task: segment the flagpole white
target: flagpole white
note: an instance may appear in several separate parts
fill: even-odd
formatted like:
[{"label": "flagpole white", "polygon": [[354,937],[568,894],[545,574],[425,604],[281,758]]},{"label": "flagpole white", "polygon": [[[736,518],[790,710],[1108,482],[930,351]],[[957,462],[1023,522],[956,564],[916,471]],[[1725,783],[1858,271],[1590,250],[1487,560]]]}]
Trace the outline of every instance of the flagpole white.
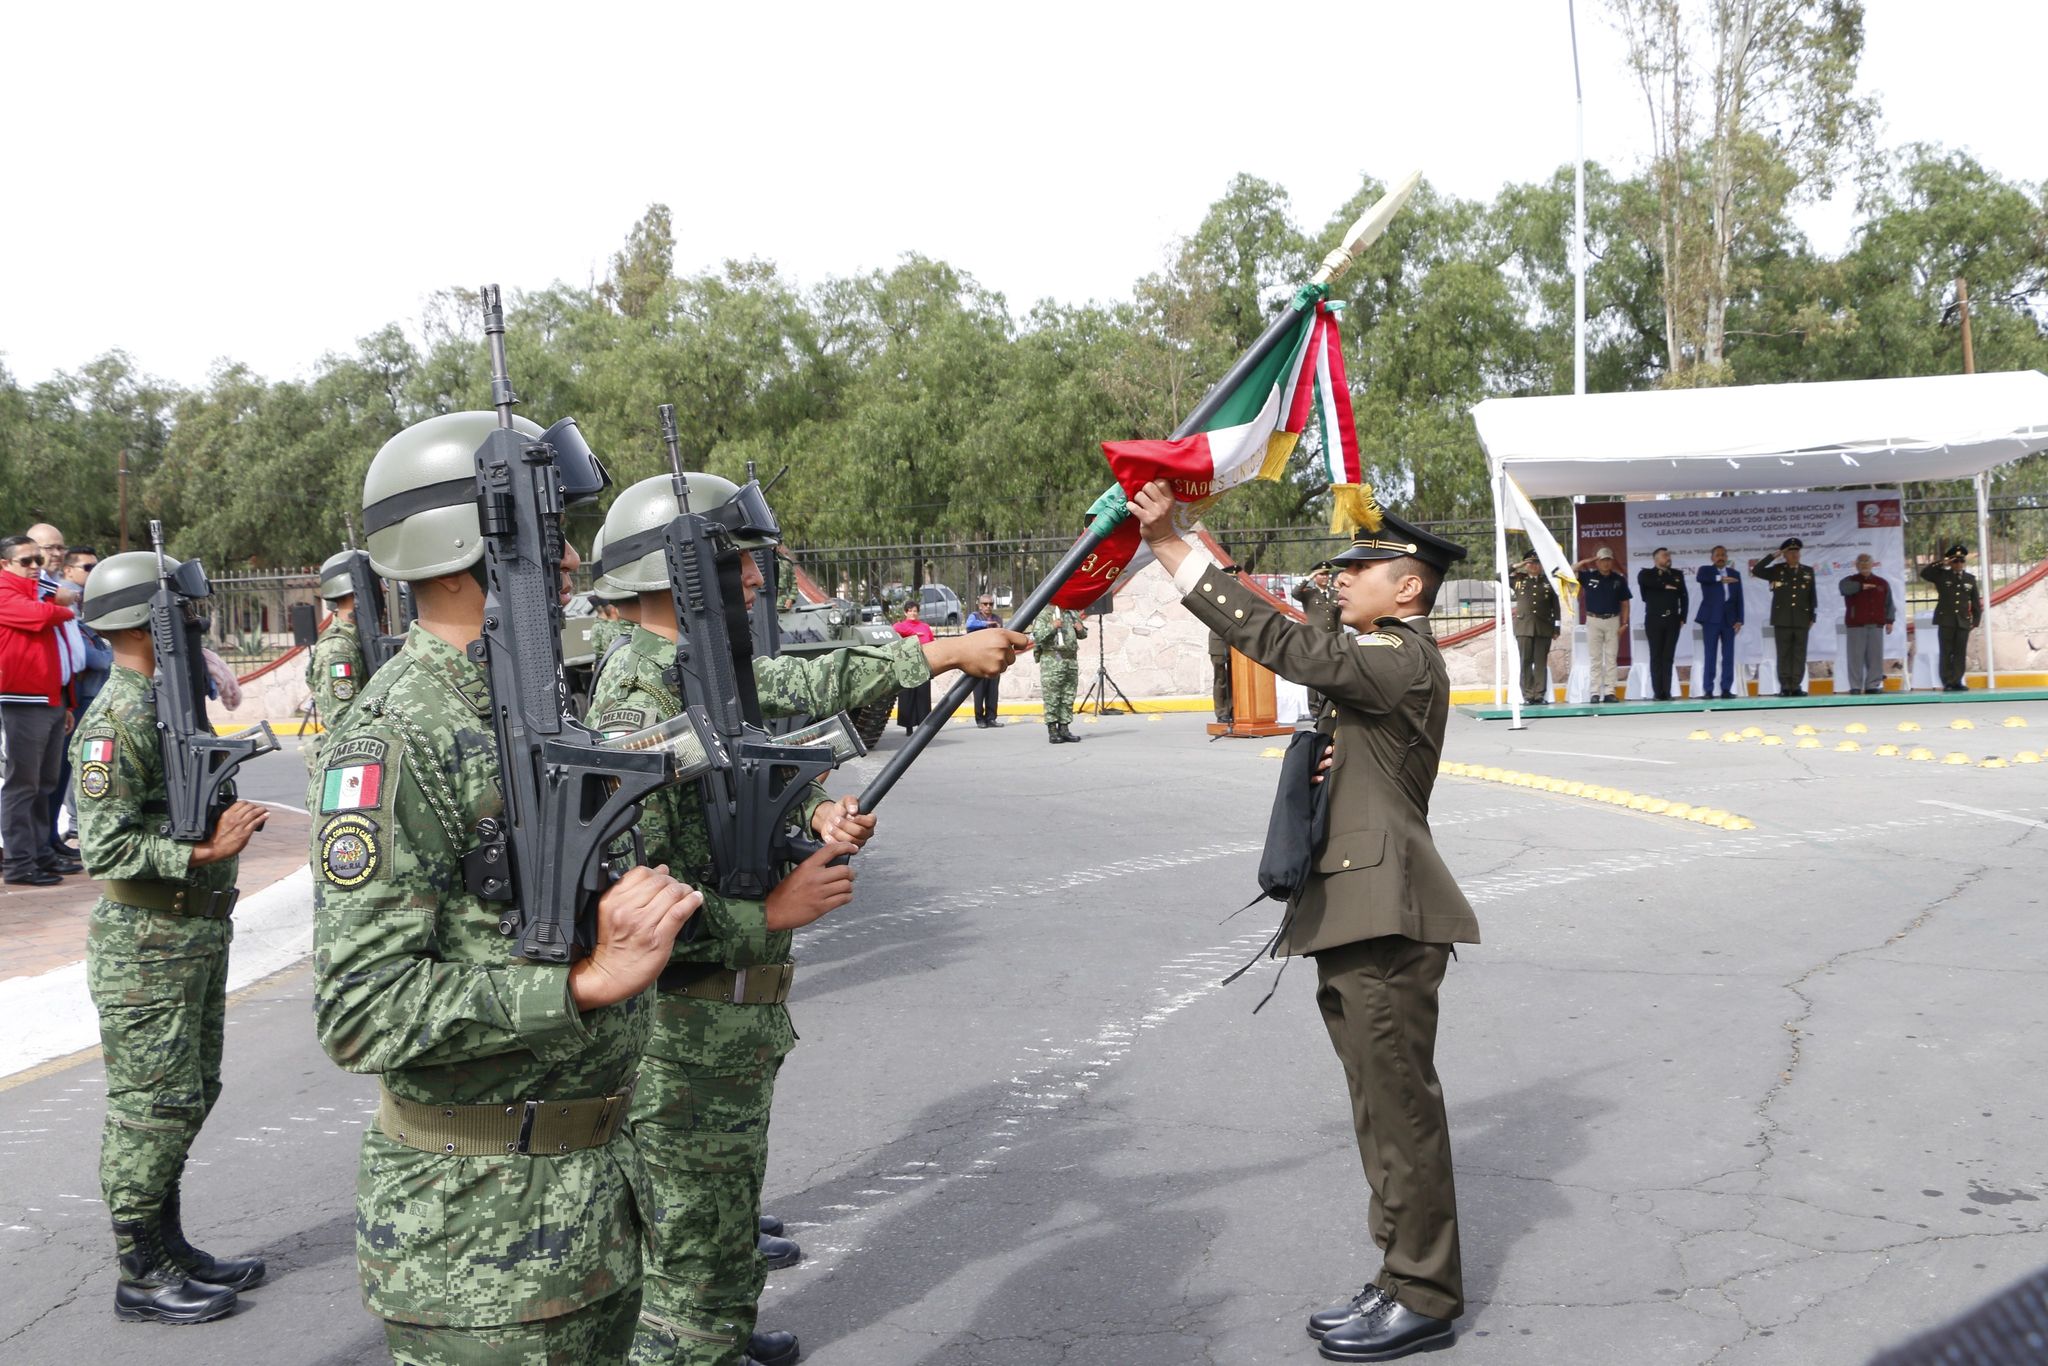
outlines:
[{"label": "flagpole white", "polygon": [[1975,482],[1981,588],[1984,603],[1983,614],[1985,663],[1987,677],[1987,688],[1995,690],[1998,685],[1995,655],[1992,596],[1993,576],[1991,543],[1989,538],[1988,499],[1989,471],[1979,472]]},{"label": "flagpole white", "polygon": [[1497,578],[1496,607],[1496,680],[1497,698],[1504,681],[1502,666],[1510,651],[1514,660],[1513,675],[1514,686],[1505,690],[1510,712],[1510,730],[1523,730],[1520,650],[1519,641],[1512,638],[1506,534],[1504,523],[1507,475],[1504,465],[1496,465],[1493,486],[1495,509]]},{"label": "flagpole white", "polygon": [[1575,0],[1568,0],[1568,18],[1570,29],[1577,118],[1577,145],[1574,166],[1574,229],[1573,252],[1574,289],[1574,393],[1582,395],[1586,392],[1586,269],[1584,179],[1585,158],[1584,137],[1584,102],[1576,37]]}]

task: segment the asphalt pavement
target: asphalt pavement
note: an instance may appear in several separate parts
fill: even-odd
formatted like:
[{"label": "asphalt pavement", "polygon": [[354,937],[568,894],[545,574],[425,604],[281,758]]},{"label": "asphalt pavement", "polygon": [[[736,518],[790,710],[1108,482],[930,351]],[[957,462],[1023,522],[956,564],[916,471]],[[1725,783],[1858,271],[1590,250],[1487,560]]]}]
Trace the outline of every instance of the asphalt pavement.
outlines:
[{"label": "asphalt pavement", "polygon": [[[1443,990],[1439,1064],[1454,1126],[1469,1308],[1451,1361],[1625,1366],[1854,1363],[2048,1262],[2044,951],[2039,862],[2048,833],[2048,767],[2020,761],[2048,743],[2048,703],[1742,716],[1755,735],[1695,714],[1536,720],[1524,731],[1454,715],[1445,757],[1474,768],[1438,783],[1438,841],[1478,910],[1486,943],[1461,950]],[[1304,1314],[1352,1292],[1377,1269],[1341,1076],[1313,1007],[1313,965],[1294,964],[1257,1016],[1274,964],[1221,987],[1277,922],[1271,902],[1245,910],[1275,774],[1274,741],[1208,740],[1196,715],[1084,722],[1084,745],[1049,747],[1038,724],[950,728],[889,799],[853,905],[801,935],[793,1010],[803,1041],[783,1071],[766,1201],[807,1248],[804,1265],[772,1275],[762,1322],[798,1332],[817,1366],[1056,1366],[1313,1362]],[[228,1322],[174,1332],[112,1320],[110,1250],[95,1174],[102,1076],[92,1060],[0,1080],[0,1361],[379,1361],[382,1335],[358,1300],[351,1233],[354,1155],[375,1086],[336,1070],[316,1047],[303,965],[244,989],[230,1010],[225,1092],[188,1177],[188,1222],[204,1247],[267,1255],[273,1275]]]}]

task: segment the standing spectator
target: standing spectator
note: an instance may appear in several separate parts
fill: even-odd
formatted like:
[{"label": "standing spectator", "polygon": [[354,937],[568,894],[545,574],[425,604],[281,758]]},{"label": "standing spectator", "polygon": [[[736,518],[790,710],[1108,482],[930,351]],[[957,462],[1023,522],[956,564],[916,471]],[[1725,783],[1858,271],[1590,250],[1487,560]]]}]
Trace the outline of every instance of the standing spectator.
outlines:
[{"label": "standing spectator", "polygon": [[1934,617],[1938,641],[1940,677],[1943,691],[1964,691],[1967,649],[1970,633],[1982,620],[1983,604],[1977,577],[1964,568],[1969,551],[1965,545],[1957,544],[1950,547],[1939,564],[1931,563],[1921,568],[1920,577],[1936,586],[1938,596]]},{"label": "standing spectator", "polygon": [[[72,623],[77,629],[85,650],[85,663],[74,671],[71,681],[74,717],[83,718],[92,701],[107,682],[114,660],[113,647],[99,632],[79,618]],[[99,558],[95,547],[71,547],[64,558],[63,579],[82,598],[85,581]],[[76,831],[76,794],[68,778],[60,775],[60,804],[71,830]],[[75,845],[67,844],[60,836],[58,842],[60,854],[77,854]],[[65,746],[64,773],[69,773],[69,749]]]},{"label": "standing spectator", "polygon": [[1689,597],[1685,575],[1673,567],[1669,548],[1659,547],[1653,553],[1653,565],[1639,572],[1638,584],[1642,597],[1645,631],[1651,657],[1649,666],[1653,695],[1657,701],[1672,701],[1672,682],[1677,644],[1688,617]]},{"label": "standing spectator", "polygon": [[[930,685],[928,680],[900,690],[896,709],[898,722],[909,735],[930,713]],[[899,636],[915,638],[925,645],[934,642],[933,629],[921,620],[921,605],[913,598],[904,606],[902,619],[894,624],[894,629]]]},{"label": "standing spectator", "polygon": [[1817,615],[1817,593],[1814,569],[1801,563],[1804,542],[1794,536],[1782,542],[1778,553],[1784,556],[1782,563],[1772,564],[1774,555],[1767,553],[1752,566],[1753,573],[1772,584],[1772,607],[1770,621],[1776,641],[1777,671],[1780,697],[1806,697],[1805,687],[1809,634]]},{"label": "standing spectator", "polygon": [[1512,621],[1520,662],[1520,685],[1525,706],[1549,705],[1553,698],[1548,655],[1561,627],[1561,602],[1555,587],[1542,570],[1538,554],[1532,549],[1525,554],[1518,569],[1511,573]]},{"label": "standing spectator", "polygon": [[1212,630],[1209,636],[1208,649],[1213,671],[1213,702],[1216,722],[1226,726],[1233,725],[1234,716],[1233,693],[1230,659],[1230,647],[1224,637]]},{"label": "standing spectator", "polygon": [[1619,641],[1627,632],[1632,594],[1625,576],[1617,570],[1612,548],[1601,544],[1593,556],[1576,564],[1587,621],[1587,637],[1591,671],[1591,701],[1598,703],[1619,701],[1615,684]]},{"label": "standing spectator", "polygon": [[[81,586],[65,576],[64,567],[68,552],[62,532],[49,523],[37,523],[26,532],[42,553],[43,563],[38,576],[38,594],[44,601],[53,601],[77,611],[82,594]],[[60,684],[74,717],[82,716],[85,702],[77,696],[73,677],[88,664],[88,650],[79,621],[75,618],[56,627]],[[51,820],[50,836],[53,846],[61,845],[60,854],[68,858],[73,851],[63,840],[60,825],[66,795],[71,785],[71,767],[68,745],[60,745],[60,761],[56,786],[49,801]]]},{"label": "standing spectator", "polygon": [[[983,728],[999,728],[1003,724],[998,718],[999,676],[976,679],[974,686],[975,718],[977,726]],[[969,615],[965,624],[965,632],[1001,627],[1003,623],[995,608],[994,597],[985,592],[979,598],[975,610]]]},{"label": "standing spectator", "polygon": [[1874,559],[1866,552],[1857,556],[1855,573],[1841,578],[1838,585],[1845,601],[1847,692],[1854,694],[1876,694],[1884,691],[1883,636],[1892,633],[1896,619],[1895,601],[1889,582],[1873,573]]},{"label": "standing spectator", "polygon": [[1716,668],[1718,659],[1719,696],[1732,699],[1735,662],[1735,640],[1744,622],[1744,597],[1740,573],[1728,564],[1727,547],[1718,545],[1711,549],[1711,564],[1698,569],[1695,576],[1702,592],[1696,621],[1702,626],[1703,659],[1699,674],[1704,697],[1716,697]]},{"label": "standing spectator", "polygon": [[74,721],[60,672],[58,628],[73,619],[72,593],[66,588],[47,601],[40,596],[38,582],[44,558],[37,544],[27,536],[0,537],[0,735],[4,735],[5,760],[0,772],[0,844],[5,846],[0,876],[8,884],[48,886],[83,868],[54,847],[51,810],[58,783],[62,748]]}]

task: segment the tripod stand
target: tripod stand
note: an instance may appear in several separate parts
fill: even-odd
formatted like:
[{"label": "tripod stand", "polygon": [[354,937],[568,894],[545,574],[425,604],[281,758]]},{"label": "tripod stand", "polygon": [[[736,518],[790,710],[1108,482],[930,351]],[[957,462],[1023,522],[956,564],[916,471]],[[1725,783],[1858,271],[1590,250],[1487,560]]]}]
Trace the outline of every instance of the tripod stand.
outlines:
[{"label": "tripod stand", "polygon": [[[1102,633],[1097,629],[1098,660],[1095,678],[1076,710],[1087,711],[1092,698],[1096,715],[1122,714],[1126,708],[1134,716],[1139,710],[1123,691],[1106,669],[1106,646]],[[1109,695],[1112,691],[1123,704],[1122,709],[1109,706]]]}]

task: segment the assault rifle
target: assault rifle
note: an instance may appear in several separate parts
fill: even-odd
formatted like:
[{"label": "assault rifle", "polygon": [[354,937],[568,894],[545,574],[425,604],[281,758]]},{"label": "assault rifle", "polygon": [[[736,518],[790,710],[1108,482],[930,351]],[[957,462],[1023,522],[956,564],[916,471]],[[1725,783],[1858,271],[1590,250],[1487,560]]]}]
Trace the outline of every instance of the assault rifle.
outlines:
[{"label": "assault rifle", "polygon": [[[698,727],[725,757],[703,780],[705,816],[720,894],[754,901],[764,898],[780,880],[784,866],[803,861],[822,846],[798,826],[797,808],[814,779],[866,751],[842,714],[778,738],[764,729],[753,667],[754,650],[741,579],[739,537],[780,541],[780,532],[758,484],[750,479],[731,502],[702,514],[692,510],[682,467],[674,404],[662,404],[659,415],[679,511],[661,533],[679,633],[676,657],[668,675]],[[631,546],[606,547],[606,558],[631,559]]]},{"label": "assault rifle", "polygon": [[643,732],[608,744],[570,713],[561,645],[562,518],[567,507],[599,496],[610,478],[570,417],[533,439],[513,427],[512,407],[518,401],[507,372],[503,313],[497,285],[482,289],[498,425],[475,454],[476,492],[484,550],[486,597],[482,635],[468,650],[487,669],[504,804],[503,817],[479,822],[479,846],[464,856],[465,881],[483,899],[510,903],[499,920],[500,933],[517,939],[522,957],[560,963],[585,955],[595,943],[597,901],[611,881],[605,848],[633,828],[645,798],[663,786],[697,777],[711,766],[705,741],[686,727],[654,738]]},{"label": "assault rifle", "polygon": [[158,588],[149,600],[150,627],[156,656],[152,690],[168,797],[169,818],[158,826],[162,836],[195,844],[211,837],[222,811],[236,799],[231,776],[243,761],[280,748],[267,721],[227,739],[215,735],[206,707],[208,681],[202,649],[203,633],[208,622],[198,606],[212,595],[201,561],[195,558],[173,565],[165,553],[161,521],[151,520],[150,531],[158,562]]}]

